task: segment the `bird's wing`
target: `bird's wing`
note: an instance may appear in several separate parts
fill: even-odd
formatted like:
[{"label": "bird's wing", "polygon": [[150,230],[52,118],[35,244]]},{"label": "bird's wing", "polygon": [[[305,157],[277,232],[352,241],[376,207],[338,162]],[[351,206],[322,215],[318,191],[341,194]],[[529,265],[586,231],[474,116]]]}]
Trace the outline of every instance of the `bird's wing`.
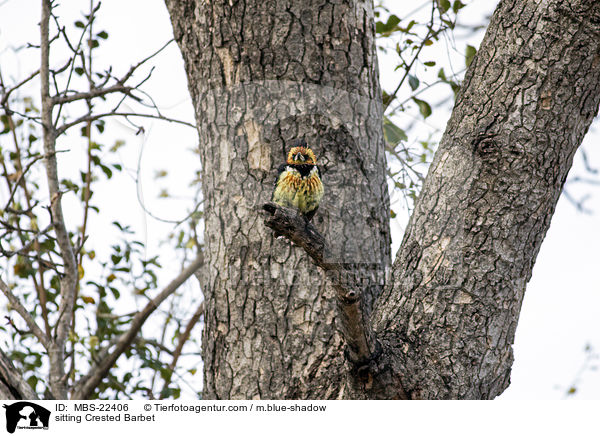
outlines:
[{"label": "bird's wing", "polygon": [[287,164],[282,164],[278,167],[277,174],[275,181],[275,186],[277,186],[279,179],[281,175],[286,169]]}]

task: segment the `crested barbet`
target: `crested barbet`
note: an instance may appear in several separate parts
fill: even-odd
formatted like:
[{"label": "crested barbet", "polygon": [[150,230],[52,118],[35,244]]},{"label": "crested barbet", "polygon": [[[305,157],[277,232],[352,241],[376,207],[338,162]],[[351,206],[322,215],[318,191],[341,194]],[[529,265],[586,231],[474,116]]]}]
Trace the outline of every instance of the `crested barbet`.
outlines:
[{"label": "crested barbet", "polygon": [[316,212],[324,192],[323,184],[321,180],[321,173],[316,161],[313,151],[309,148],[304,140],[296,140],[288,154],[286,163],[281,165],[278,169],[278,173],[275,188],[273,195],[273,201],[282,206],[295,208],[304,216],[307,222],[310,221]]}]

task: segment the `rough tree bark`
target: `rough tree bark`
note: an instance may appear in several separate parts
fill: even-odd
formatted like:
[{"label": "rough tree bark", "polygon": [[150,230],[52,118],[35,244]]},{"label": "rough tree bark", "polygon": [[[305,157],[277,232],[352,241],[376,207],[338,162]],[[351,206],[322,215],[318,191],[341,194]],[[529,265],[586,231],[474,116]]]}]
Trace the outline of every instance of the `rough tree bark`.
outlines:
[{"label": "rough tree bark", "polygon": [[326,181],[326,197],[313,221],[330,242],[329,261],[342,264],[351,276],[360,273],[365,284],[364,303],[367,310],[382,289],[384,272],[391,266],[388,197],[385,176],[385,157],[381,125],[382,109],[375,52],[372,2],[307,0],[297,1],[210,1],[166,1],[173,22],[174,34],[183,54],[199,128],[204,198],[206,267],[203,272],[202,288],[207,300],[203,344],[204,376],[204,398],[341,398],[345,381],[344,344],[336,328],[336,293],[302,250],[283,240],[274,240],[272,231],[264,226],[260,206],[271,198],[277,166],[284,162],[290,141],[303,136],[315,151]]},{"label": "rough tree bark", "polygon": [[[600,97],[600,3],[593,0],[501,0],[478,53],[468,71],[451,118],[420,195],[384,291],[379,280],[388,267],[388,211],[381,132],[381,107],[373,38],[372,6],[370,1],[185,1],[166,0],[185,63],[200,132],[206,219],[206,254],[208,262],[203,285],[209,305],[204,333],[205,389],[206,398],[494,398],[509,385],[514,334],[526,285],[574,155],[598,109]],[[344,355],[342,338],[332,324],[334,319],[348,320],[343,311],[336,312],[334,292],[307,258],[303,249],[319,262],[309,243],[296,246],[276,240],[266,231],[256,205],[269,200],[275,167],[282,161],[285,142],[305,135],[325,164],[325,202],[315,225],[327,240],[333,260],[319,264],[326,269],[337,263],[367,280],[348,277],[347,286],[361,286],[365,328],[372,328],[382,349],[360,374],[352,370],[352,350]],[[286,236],[300,242],[302,230],[291,226]]]}]

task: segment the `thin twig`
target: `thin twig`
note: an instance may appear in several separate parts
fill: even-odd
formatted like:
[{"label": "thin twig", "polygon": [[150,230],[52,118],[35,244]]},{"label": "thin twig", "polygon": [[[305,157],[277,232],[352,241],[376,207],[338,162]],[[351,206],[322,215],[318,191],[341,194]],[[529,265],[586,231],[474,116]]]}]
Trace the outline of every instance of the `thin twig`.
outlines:
[{"label": "thin twig", "polygon": [[144,114],[124,112],[111,112],[102,114],[92,115],[88,114],[77,119],[71,122],[67,123],[60,127],[56,131],[58,136],[63,133],[70,128],[78,124],[85,122],[92,122],[99,119],[113,116],[130,117],[138,117],[147,118],[158,119],[179,124],[185,125],[189,127],[196,128],[195,125],[185,121],[179,120],[157,115],[149,114]]},{"label": "thin twig", "polygon": [[173,38],[168,41],[161,47],[157,50],[145,58],[140,61],[135,65],[131,67],[129,71],[124,75],[122,79],[119,80],[119,83],[124,84],[133,74],[138,68],[159,54],[171,44],[175,40]]},{"label": "thin twig", "polygon": [[46,156],[41,155],[35,157],[26,167],[21,170],[19,176],[17,180],[13,186],[13,188],[10,193],[9,198],[4,209],[6,210],[10,205],[16,193],[17,189],[21,184],[25,176],[31,167],[37,162]]},{"label": "thin twig", "polygon": [[[27,83],[39,74],[39,69],[31,74],[26,78],[17,84],[5,91],[1,101],[0,99],[0,106],[5,106],[5,105],[9,98],[11,93],[13,92],[22,86]],[[4,88],[4,84],[2,84],[2,88]]]},{"label": "thin twig", "polygon": [[191,318],[184,331],[179,338],[177,346],[173,352],[172,356],[172,360],[169,366],[169,370],[164,380],[163,388],[160,393],[160,399],[165,399],[165,393],[170,383],[171,379],[179,358],[181,355],[183,347],[188,340],[191,334],[191,332],[203,314],[205,309],[205,301],[202,301],[198,306],[195,313]]},{"label": "thin twig", "polygon": [[[2,250],[2,255],[9,258],[15,255],[15,254],[24,255],[38,242],[38,238],[42,235],[46,234],[52,229],[52,225],[48,225],[44,230],[40,231],[39,230],[34,234],[32,239],[26,244],[17,250],[12,250],[8,251]],[[38,255],[32,257],[38,260]]]},{"label": "thin twig", "polygon": [[152,300],[147,303],[145,307],[134,316],[130,324],[129,330],[122,334],[117,341],[113,351],[105,356],[95,365],[89,370],[88,374],[82,377],[74,386],[73,393],[71,398],[80,400],[89,398],[100,383],[107,375],[118,359],[130,346],[141,329],[146,320],[160,305],[165,299],[171,295],[197,270],[201,267],[204,262],[204,258],[201,252],[200,255],[188,266]]},{"label": "thin twig", "polygon": [[386,104],[383,106],[385,111],[391,103],[395,100],[396,96],[409,74],[414,64],[419,58],[421,52],[425,46],[427,41],[431,38],[435,37],[445,30],[447,29],[443,27],[433,32],[435,5],[435,1],[433,3],[430,20],[425,38],[421,42],[410,64],[406,66],[405,73],[399,83],[395,89],[389,97]]},{"label": "thin twig", "polygon": [[49,350],[51,343],[49,339],[37,324],[34,319],[21,302],[13,293],[5,282],[0,278],[0,288],[2,292],[10,302],[12,308],[17,311],[21,317],[25,322],[30,330],[47,350]]},{"label": "thin twig", "polygon": [[[53,104],[63,104],[68,103],[79,100],[91,99],[97,97],[103,96],[112,93],[120,92],[126,94],[130,92],[133,88],[121,84],[117,84],[106,88],[92,88],[86,92],[78,92],[74,94],[61,96],[56,96],[52,98]],[[65,91],[63,94],[67,93]]]}]

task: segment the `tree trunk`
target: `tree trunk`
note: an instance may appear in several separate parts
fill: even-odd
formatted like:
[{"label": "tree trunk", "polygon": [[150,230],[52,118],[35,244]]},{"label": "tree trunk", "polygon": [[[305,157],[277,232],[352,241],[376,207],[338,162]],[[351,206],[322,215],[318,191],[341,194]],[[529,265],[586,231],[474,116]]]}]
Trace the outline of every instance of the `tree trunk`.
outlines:
[{"label": "tree trunk", "polygon": [[381,292],[385,274],[390,268],[389,203],[385,175],[385,157],[381,123],[382,109],[375,50],[372,2],[308,0],[296,1],[183,1],[167,0],[176,38],[183,55],[199,128],[204,200],[206,265],[201,285],[207,301],[203,338],[204,398],[234,399],[247,398],[342,398],[346,379],[344,345],[335,325],[337,316],[334,289],[301,249],[284,240],[275,240],[272,231],[264,226],[260,206],[271,199],[278,165],[284,162],[291,140],[304,137],[315,152],[323,174],[326,195],[313,221],[330,243],[329,261],[343,264],[354,280],[358,273],[366,284],[364,306],[368,312],[376,296]]},{"label": "tree trunk", "polygon": [[380,298],[374,318],[375,327],[388,352],[388,371],[401,379],[405,391],[415,398],[492,399],[509,386],[514,335],[526,286],[576,151],[597,112],[600,98],[600,3],[594,0],[502,0],[494,14],[477,56],[467,72],[460,94],[406,231],[400,252],[394,264],[391,285]]},{"label": "tree trunk", "polygon": [[[413,213],[391,275],[380,297],[381,281],[389,265],[389,216],[381,126],[382,116],[374,47],[371,1],[217,1],[167,0],[176,38],[183,54],[199,127],[205,202],[205,246],[207,262],[202,286],[208,303],[203,348],[205,398],[494,398],[509,385],[513,340],[525,287],[575,153],[599,107],[600,92],[600,4],[592,0],[502,0],[498,6],[477,56],[468,70],[454,110]],[[275,168],[283,159],[287,142],[296,137],[306,137],[324,166],[325,200],[316,217],[316,226],[329,242],[333,259],[351,273],[347,279],[362,283],[366,316],[377,298],[371,323],[384,352],[372,359],[358,377],[345,362],[343,341],[333,324],[337,315],[334,292],[299,248],[274,239],[263,225],[257,206],[270,199]]]}]

